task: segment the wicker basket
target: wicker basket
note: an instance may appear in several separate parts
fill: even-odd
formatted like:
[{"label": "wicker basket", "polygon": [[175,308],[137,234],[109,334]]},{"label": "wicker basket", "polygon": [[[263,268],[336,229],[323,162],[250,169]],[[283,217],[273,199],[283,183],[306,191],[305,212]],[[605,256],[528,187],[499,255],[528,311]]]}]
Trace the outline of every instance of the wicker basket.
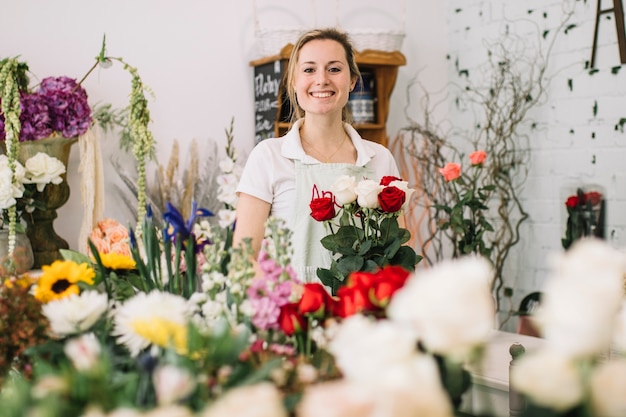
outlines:
[{"label": "wicker basket", "polygon": [[371,50],[377,50],[389,52],[400,51],[405,35],[405,31],[397,31],[382,29],[378,30],[368,29],[350,29],[347,32],[353,44],[354,49],[358,51]]},{"label": "wicker basket", "polygon": [[305,29],[301,27],[286,27],[282,28],[262,29],[256,29],[256,36],[258,43],[259,52],[261,56],[270,56],[279,54],[282,48],[289,44],[295,44],[299,37],[304,31]]}]

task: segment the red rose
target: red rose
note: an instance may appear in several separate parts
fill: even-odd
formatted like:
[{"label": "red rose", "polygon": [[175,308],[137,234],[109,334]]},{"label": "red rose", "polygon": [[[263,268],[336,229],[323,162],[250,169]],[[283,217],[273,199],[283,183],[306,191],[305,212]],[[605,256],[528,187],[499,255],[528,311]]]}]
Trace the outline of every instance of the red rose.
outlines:
[{"label": "red rose", "polygon": [[444,177],[445,181],[449,182],[455,180],[459,177],[461,172],[461,168],[460,164],[449,162],[443,167],[445,168],[440,168],[439,171]]},{"label": "red rose", "polygon": [[565,203],[567,207],[571,209],[575,208],[579,205],[579,201],[578,196],[570,196]]},{"label": "red rose", "polygon": [[353,286],[349,287],[345,286],[340,288],[337,293],[338,299],[334,313],[340,317],[345,318],[367,310],[372,310],[374,306],[369,299],[369,287]]},{"label": "red rose", "polygon": [[322,221],[331,220],[335,215],[335,204],[334,197],[332,193],[328,191],[322,192],[321,198],[318,188],[314,184],[313,191],[313,196],[310,205],[311,212],[310,215],[317,221]]},{"label": "red rose", "polygon": [[589,202],[592,206],[596,206],[597,205],[601,202],[602,198],[602,194],[598,192],[592,191],[594,192],[589,192],[585,194],[584,195],[584,203],[585,203]]},{"label": "red rose", "polygon": [[402,181],[402,179],[394,176],[384,176],[381,178],[380,185],[384,186],[388,186],[391,182],[396,181]]},{"label": "red rose", "polygon": [[370,293],[370,299],[374,305],[384,308],[389,302],[394,293],[399,289],[403,287],[410,274],[410,272],[399,266],[386,266],[378,271],[375,275],[375,282]]},{"label": "red rose", "polygon": [[393,213],[399,211],[404,203],[406,199],[406,193],[402,190],[394,186],[386,186],[378,195],[378,199],[381,209],[385,212],[389,213]]},{"label": "red rose", "polygon": [[307,327],[307,322],[305,318],[298,310],[298,303],[289,303],[282,306],[281,307],[278,320],[279,325],[283,332],[288,336],[290,336],[296,333],[300,333],[305,331]]},{"label": "red rose", "polygon": [[324,287],[324,286],[319,283],[308,283],[304,285],[304,291],[298,305],[298,311],[303,314],[311,314],[315,316],[323,317],[326,311],[331,309],[331,306],[334,301]]}]

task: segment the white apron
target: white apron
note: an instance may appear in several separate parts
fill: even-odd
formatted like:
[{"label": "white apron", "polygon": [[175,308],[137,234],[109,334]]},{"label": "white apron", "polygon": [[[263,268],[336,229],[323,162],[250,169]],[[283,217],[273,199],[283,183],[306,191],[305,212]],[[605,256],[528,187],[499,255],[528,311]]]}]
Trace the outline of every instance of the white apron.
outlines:
[{"label": "white apron", "polygon": [[321,191],[329,191],[332,185],[342,175],[354,176],[357,182],[367,178],[374,179],[374,170],[367,165],[357,166],[345,163],[323,164],[304,164],[296,159],[295,164],[295,175],[296,197],[292,225],[293,236],[292,234],[293,254],[292,264],[299,279],[303,282],[319,282],[316,272],[318,268],[331,268],[332,254],[322,246],[320,240],[328,234],[322,222],[318,222],[310,216],[310,204],[313,194],[313,188],[316,184],[321,196]]}]

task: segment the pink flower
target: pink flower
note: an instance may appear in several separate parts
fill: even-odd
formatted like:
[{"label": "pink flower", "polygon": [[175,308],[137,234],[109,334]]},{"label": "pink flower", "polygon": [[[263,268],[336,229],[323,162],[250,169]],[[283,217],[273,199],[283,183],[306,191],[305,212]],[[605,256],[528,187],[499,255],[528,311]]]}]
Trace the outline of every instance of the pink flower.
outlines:
[{"label": "pink flower", "polygon": [[472,165],[479,165],[483,164],[486,159],[487,155],[485,151],[482,150],[478,150],[473,152],[468,156]]},{"label": "pink flower", "polygon": [[439,169],[439,172],[443,175],[445,180],[449,182],[450,181],[456,180],[460,176],[461,170],[461,165],[457,163],[448,162],[444,167]]}]

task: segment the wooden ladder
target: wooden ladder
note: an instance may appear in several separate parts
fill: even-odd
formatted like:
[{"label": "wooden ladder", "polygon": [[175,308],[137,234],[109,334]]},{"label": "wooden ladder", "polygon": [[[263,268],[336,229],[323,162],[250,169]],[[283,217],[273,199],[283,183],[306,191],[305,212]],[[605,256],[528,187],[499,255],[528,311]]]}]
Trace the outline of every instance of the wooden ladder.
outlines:
[{"label": "wooden ladder", "polygon": [[597,8],[593,43],[591,55],[590,68],[595,68],[595,61],[599,28],[600,19],[603,14],[610,13],[614,13],[620,59],[620,63],[622,64],[626,63],[626,39],[623,8],[622,4],[622,0],[613,0],[613,7],[608,9],[602,9],[601,4],[602,0],[597,0]]}]

